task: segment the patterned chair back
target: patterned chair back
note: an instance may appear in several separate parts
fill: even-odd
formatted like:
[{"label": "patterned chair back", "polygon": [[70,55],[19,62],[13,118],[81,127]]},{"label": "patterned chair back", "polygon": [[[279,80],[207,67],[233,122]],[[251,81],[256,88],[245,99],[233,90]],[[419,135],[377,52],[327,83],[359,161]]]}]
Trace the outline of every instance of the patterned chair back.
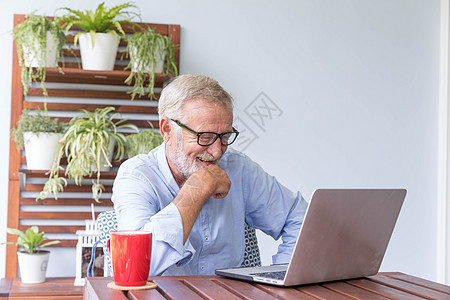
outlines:
[{"label": "patterned chair back", "polygon": [[116,231],[118,226],[116,213],[113,211],[106,211],[100,213],[97,218],[97,229],[99,233],[99,247],[103,247],[104,265],[104,276],[109,277],[113,276],[111,264],[111,259],[108,253],[106,245],[107,241],[111,236],[111,231]]},{"label": "patterned chair back", "polygon": [[[97,218],[97,228],[99,232],[100,241],[98,246],[103,248],[104,257],[105,259],[104,276],[107,277],[113,276],[111,265],[111,260],[108,254],[106,247],[106,242],[111,236],[111,231],[117,230],[117,217],[115,211],[106,211],[100,213]],[[245,223],[245,246],[244,259],[241,266],[260,266],[261,264],[260,254],[256,236],[255,229],[250,227]]]}]

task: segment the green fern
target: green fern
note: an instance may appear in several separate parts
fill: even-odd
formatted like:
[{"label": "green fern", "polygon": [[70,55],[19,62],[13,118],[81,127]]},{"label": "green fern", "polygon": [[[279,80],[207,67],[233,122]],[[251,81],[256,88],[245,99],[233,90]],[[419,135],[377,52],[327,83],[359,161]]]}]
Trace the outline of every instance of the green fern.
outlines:
[{"label": "green fern", "polygon": [[105,6],[104,2],[99,4],[95,12],[90,10],[83,11],[70,9],[69,7],[59,8],[62,10],[66,10],[67,14],[56,19],[56,23],[62,26],[66,33],[74,26],[78,27],[84,32],[77,33],[74,38],[74,44],[76,47],[79,35],[85,32],[90,33],[93,45],[95,42],[95,33],[109,33],[117,36],[117,41],[120,42],[120,36],[125,36],[122,26],[123,23],[131,23],[131,20],[135,17],[140,18],[140,12],[137,6],[132,2],[127,2],[123,4],[115,6],[108,10]]}]

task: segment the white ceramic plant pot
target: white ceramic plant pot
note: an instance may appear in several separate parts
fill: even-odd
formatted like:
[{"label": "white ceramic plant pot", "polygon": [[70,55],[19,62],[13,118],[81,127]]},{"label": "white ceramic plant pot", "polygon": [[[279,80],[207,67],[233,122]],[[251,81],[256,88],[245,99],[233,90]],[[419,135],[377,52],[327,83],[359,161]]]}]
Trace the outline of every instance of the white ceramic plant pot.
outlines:
[{"label": "white ceramic plant pot", "polygon": [[[110,140],[108,146],[108,159],[111,163],[112,161],[113,156],[114,152],[114,149],[116,142],[115,138],[110,138]],[[100,165],[100,170],[101,172],[110,171],[110,167],[108,166],[107,165],[105,160],[103,156],[102,157]],[[93,164],[92,169],[95,173],[97,170],[97,166]]]},{"label": "white ceramic plant pot", "polygon": [[42,133],[24,132],[23,136],[24,138],[24,144],[25,152],[26,156],[27,168],[31,170],[50,170],[52,166],[53,161],[59,149],[59,140],[63,137],[63,133]]},{"label": "white ceramic plant pot", "polygon": [[[26,67],[41,67],[54,68],[58,65],[56,60],[57,54],[56,43],[54,38],[51,32],[47,32],[46,56],[44,62],[41,55],[42,51],[39,44],[37,40],[31,37],[29,38],[33,41],[34,39],[34,49],[24,46],[23,49],[24,63]],[[38,48],[37,52],[33,50]]]},{"label": "white ceramic plant pot", "polygon": [[115,35],[104,33],[96,33],[95,36],[94,45],[93,47],[91,36],[89,33],[84,33],[79,36],[80,51],[81,53],[82,68],[85,70],[99,70],[110,71],[114,69],[118,46],[117,39]]},{"label": "white ceramic plant pot", "polygon": [[[132,71],[135,72],[139,72],[143,71],[147,73],[151,73],[152,71],[152,67],[151,63],[147,64],[146,66],[142,66],[142,64],[137,61],[135,61],[132,66]],[[157,57],[160,59],[157,59],[155,69],[155,73],[162,73],[164,64],[164,60],[166,53],[164,52],[161,54],[160,52]],[[135,58],[136,54],[136,48],[134,47],[130,47],[130,53],[131,59],[136,60]],[[158,46],[158,51],[161,52],[162,45],[160,44],[159,48]]]},{"label": "white ceramic plant pot", "polygon": [[30,283],[32,284],[45,282],[46,277],[46,273],[49,257],[50,251],[41,250],[40,252],[31,254],[20,251],[21,252],[17,252],[22,284],[23,283]]}]

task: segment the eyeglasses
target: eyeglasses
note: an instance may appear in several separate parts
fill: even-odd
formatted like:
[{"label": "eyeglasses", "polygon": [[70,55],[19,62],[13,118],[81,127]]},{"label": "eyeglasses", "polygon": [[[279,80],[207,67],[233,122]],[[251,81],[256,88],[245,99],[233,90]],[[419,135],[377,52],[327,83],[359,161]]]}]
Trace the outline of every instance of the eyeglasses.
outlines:
[{"label": "eyeglasses", "polygon": [[194,130],[185,125],[178,121],[173,119],[170,119],[174,122],[179,126],[197,136],[197,143],[202,146],[208,146],[213,144],[217,139],[218,138],[220,138],[221,144],[221,145],[226,146],[231,145],[236,139],[239,134],[239,133],[234,127],[232,132],[227,132],[220,134],[219,134],[212,132],[197,132]]}]

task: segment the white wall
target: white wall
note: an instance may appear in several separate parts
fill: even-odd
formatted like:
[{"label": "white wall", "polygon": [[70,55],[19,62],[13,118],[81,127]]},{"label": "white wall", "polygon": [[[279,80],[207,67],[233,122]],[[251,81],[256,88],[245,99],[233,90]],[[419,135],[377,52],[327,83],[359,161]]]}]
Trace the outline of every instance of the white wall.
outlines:
[{"label": "white wall", "polygon": [[[301,191],[306,199],[318,187],[403,187],[408,189],[408,194],[382,266],[382,271],[400,271],[436,281],[437,263],[436,259],[437,163],[438,144],[439,0],[374,0],[224,1],[199,0],[193,1],[137,1],[145,22],[181,24],[181,72],[206,74],[216,79],[237,99],[236,122],[241,131],[245,126],[247,132],[236,147],[242,149],[289,188]],[[65,1],[49,0],[42,2],[20,0],[3,3],[0,15],[1,72],[0,93],[3,103],[0,113],[0,153],[4,167],[0,171],[0,242],[5,240],[7,200],[8,152],[12,40],[7,31],[12,29],[14,13],[28,13],[34,10],[51,16],[57,7],[69,6],[76,9],[95,8],[100,1]],[[269,263],[275,244],[264,238],[261,243],[264,252],[263,261]],[[0,247],[0,277],[4,276],[5,250]],[[123,1],[105,1],[108,8]],[[267,116],[262,119],[255,115],[256,109]],[[265,102],[271,110],[261,108]]]}]

